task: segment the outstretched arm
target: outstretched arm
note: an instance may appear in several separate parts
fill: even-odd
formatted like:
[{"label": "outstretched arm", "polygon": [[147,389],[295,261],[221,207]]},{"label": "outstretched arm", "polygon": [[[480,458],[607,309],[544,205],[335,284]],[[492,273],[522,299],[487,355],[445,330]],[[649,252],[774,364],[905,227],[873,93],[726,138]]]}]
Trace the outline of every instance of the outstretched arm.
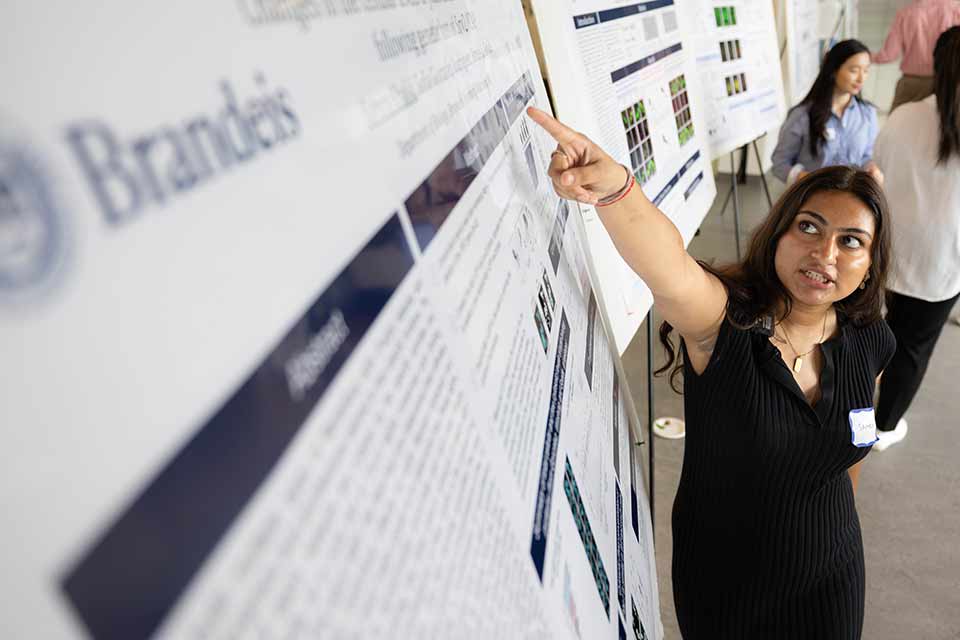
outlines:
[{"label": "outstretched arm", "polygon": [[[727,293],[721,282],[703,268],[686,252],[681,235],[671,221],[635,185],[627,196],[615,203],[597,208],[601,220],[622,257],[650,288],[658,311],[684,337],[691,363],[696,371],[702,372],[708,361],[725,312]],[[556,191],[561,197],[594,205],[602,198],[615,193],[623,187],[627,174],[625,169],[589,139],[567,127],[544,112],[530,107],[527,114],[558,142],[558,150],[554,154],[548,172]]]},{"label": "outstretched arm", "polygon": [[883,64],[895,61],[902,55],[903,45],[900,26],[901,14],[898,12],[882,47],[880,50],[871,54],[872,62],[878,64]]}]

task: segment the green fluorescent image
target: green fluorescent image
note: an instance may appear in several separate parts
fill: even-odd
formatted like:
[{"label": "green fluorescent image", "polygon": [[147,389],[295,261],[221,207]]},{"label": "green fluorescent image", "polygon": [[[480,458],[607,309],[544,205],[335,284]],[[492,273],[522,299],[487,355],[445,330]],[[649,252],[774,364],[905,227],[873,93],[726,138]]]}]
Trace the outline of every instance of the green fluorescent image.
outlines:
[{"label": "green fluorescent image", "polygon": [[715,14],[716,24],[718,27],[723,26],[723,24],[721,8],[717,7],[715,7],[714,12],[715,10]]},{"label": "green fluorescent image", "polygon": [[731,24],[736,26],[736,20],[735,7],[730,7]]}]

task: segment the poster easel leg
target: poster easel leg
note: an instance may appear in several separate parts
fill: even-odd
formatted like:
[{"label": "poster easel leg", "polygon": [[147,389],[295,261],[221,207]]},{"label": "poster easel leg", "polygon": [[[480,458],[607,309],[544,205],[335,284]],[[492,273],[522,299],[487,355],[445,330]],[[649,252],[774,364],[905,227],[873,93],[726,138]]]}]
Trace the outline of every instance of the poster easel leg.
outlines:
[{"label": "poster easel leg", "polygon": [[[748,152],[747,144],[738,148],[741,152],[741,158],[740,165],[736,172],[739,183],[742,184],[746,182],[746,168]],[[733,189],[727,191],[727,193],[720,211],[720,218],[724,215],[733,193]],[[731,158],[734,151],[731,151]]]},{"label": "poster easel leg", "polygon": [[648,493],[651,521],[653,527],[655,514],[654,507],[654,427],[654,394],[653,379],[654,375],[653,354],[653,330],[654,314],[652,306],[646,319],[647,355],[647,368],[648,438],[648,472],[649,476],[648,485]]},{"label": "poster easel leg", "polygon": [[732,194],[732,190],[728,191],[719,214],[721,218],[724,215],[730,200]]},{"label": "poster easel leg", "polygon": [[764,191],[768,202],[768,206],[772,208],[773,204],[768,185],[763,169],[760,153],[755,139],[751,143],[753,147],[758,165],[758,169]]},{"label": "poster easel leg", "polygon": [[[751,141],[749,144],[753,146],[760,173],[759,174],[766,198],[768,202],[768,206],[772,208],[773,203],[768,183],[765,174],[762,169],[763,166],[757,142],[758,138]],[[746,145],[739,148],[742,152],[740,165],[737,171],[739,184],[745,184],[746,180],[746,170],[748,150]],[[733,192],[731,188],[726,195],[719,215],[722,217],[725,213]]]},{"label": "poster easel leg", "polygon": [[730,163],[731,189],[734,211],[734,228],[735,238],[736,256],[738,263],[741,259],[740,217],[740,203],[737,182],[737,173],[735,165],[734,152],[730,152]]}]

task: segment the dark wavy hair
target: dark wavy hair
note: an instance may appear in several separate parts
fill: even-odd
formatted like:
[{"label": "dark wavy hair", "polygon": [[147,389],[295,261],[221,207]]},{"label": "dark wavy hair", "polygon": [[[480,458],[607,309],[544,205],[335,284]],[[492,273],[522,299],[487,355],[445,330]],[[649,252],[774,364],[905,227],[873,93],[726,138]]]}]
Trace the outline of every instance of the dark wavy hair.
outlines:
[{"label": "dark wavy hair", "polygon": [[[890,233],[888,227],[888,205],[881,187],[869,173],[848,166],[829,166],[815,171],[795,183],[779,198],[762,224],[753,232],[746,255],[740,263],[717,268],[700,261],[701,266],[720,280],[728,292],[727,319],[736,326],[747,330],[758,318],[783,311],[783,319],[792,311],[792,298],[776,273],[775,256],[779,240],[789,229],[804,203],[816,193],[830,191],[849,193],[858,198],[872,211],[875,222],[875,231],[871,245],[871,261],[864,289],[858,289],[833,305],[854,326],[864,326],[881,319],[881,310],[890,259]],[[667,362],[654,373],[659,375],[671,369],[670,384],[675,391],[680,392],[678,381],[684,365],[670,337],[673,328],[667,321],[660,325],[659,337],[667,355]]]},{"label": "dark wavy hair", "polygon": [[[833,94],[837,72],[850,57],[862,53],[870,53],[868,47],[858,40],[848,39],[836,43],[825,56],[818,75],[806,96],[795,108],[809,108],[809,127],[810,151],[815,157],[826,142],[826,125],[831,115]],[[854,95],[852,99],[869,104],[859,95]]]},{"label": "dark wavy hair", "polygon": [[952,155],[956,154],[960,155],[960,26],[954,26],[942,33],[937,40],[934,51],[934,89],[940,122],[940,135],[938,151],[938,164],[946,164]]}]

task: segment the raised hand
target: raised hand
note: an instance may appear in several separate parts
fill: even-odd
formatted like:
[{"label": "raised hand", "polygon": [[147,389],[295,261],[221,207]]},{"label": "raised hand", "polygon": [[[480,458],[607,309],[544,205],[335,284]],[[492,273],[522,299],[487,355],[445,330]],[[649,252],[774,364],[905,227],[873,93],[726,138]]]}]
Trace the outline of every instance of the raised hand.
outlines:
[{"label": "raised hand", "polygon": [[623,187],[629,176],[626,169],[585,136],[571,129],[543,111],[529,106],[527,113],[531,119],[548,132],[558,143],[557,149],[553,152],[548,172],[556,192],[561,197],[593,205],[600,199],[615,193]]},{"label": "raised hand", "polygon": [[[701,373],[709,360],[726,307],[727,295],[724,285],[714,276],[706,271],[686,252],[683,239],[671,221],[634,185],[629,195],[597,209],[597,214],[623,259],[644,281],[651,291],[660,314],[685,338],[688,356],[696,372]],[[557,141],[558,146],[552,157],[548,173],[559,196],[593,205],[600,199],[618,193],[625,185],[629,172],[590,140],[537,109],[529,108],[527,114]]]}]

